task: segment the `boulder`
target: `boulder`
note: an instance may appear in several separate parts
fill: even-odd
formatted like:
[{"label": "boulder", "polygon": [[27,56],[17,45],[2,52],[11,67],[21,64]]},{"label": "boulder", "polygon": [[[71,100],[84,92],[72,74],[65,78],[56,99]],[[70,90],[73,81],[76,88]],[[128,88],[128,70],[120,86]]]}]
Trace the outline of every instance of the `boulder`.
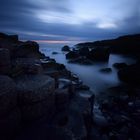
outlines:
[{"label": "boulder", "polygon": [[17,86],[19,99],[19,103],[21,108],[22,117],[23,117],[22,119],[26,121],[29,121],[40,118],[40,117],[45,115],[49,117],[50,115],[50,109],[52,113],[55,111],[54,108],[54,103],[55,99],[54,98],[55,82],[53,79],[48,76],[42,75],[25,75],[16,79]]},{"label": "boulder", "polygon": [[14,108],[16,107],[17,103],[17,96],[16,85],[12,79],[7,76],[0,75],[0,118],[6,114]]},{"label": "boulder", "polygon": [[117,69],[119,69],[124,68],[128,66],[126,63],[117,63],[113,64],[113,67]]},{"label": "boulder", "polygon": [[105,47],[99,47],[92,49],[89,54],[88,58],[94,61],[108,61],[109,59],[110,52],[109,48]]},{"label": "boulder", "polygon": [[6,115],[1,118],[0,119],[0,140],[6,140],[10,139],[9,140],[17,134],[19,127],[20,129],[21,123],[21,113],[19,109],[20,108],[16,108],[12,110]]},{"label": "boulder", "polygon": [[9,74],[11,69],[11,64],[10,55],[10,51],[8,49],[0,48],[0,74]]},{"label": "boulder", "polygon": [[88,56],[89,54],[89,48],[87,47],[83,47],[78,50],[81,57],[82,56]]},{"label": "boulder", "polygon": [[77,86],[76,89],[81,90],[89,90],[90,88],[90,87],[86,85],[81,84]]},{"label": "boulder", "polygon": [[66,54],[66,59],[74,59],[79,57],[79,54],[78,53],[74,51],[70,51],[70,52]]},{"label": "boulder", "polygon": [[68,109],[69,100],[70,96],[69,95],[68,88],[64,88],[66,89],[57,89],[55,92],[55,100],[56,110],[58,111],[62,111],[63,110],[64,112],[64,109]]},{"label": "boulder", "polygon": [[58,54],[58,52],[52,52],[53,56],[54,55]]},{"label": "boulder", "polygon": [[44,69],[55,68],[58,66],[58,63],[54,62],[56,61],[52,59],[47,59],[49,60],[41,60],[41,64]]},{"label": "boulder", "polygon": [[48,96],[48,98],[44,100],[36,102],[33,102],[29,104],[25,104],[21,105],[21,109],[22,121],[26,122],[26,123],[30,122],[29,123],[40,119],[41,118],[45,116],[46,119],[50,119],[54,113],[55,111],[55,100],[54,95],[52,96]]},{"label": "boulder", "polygon": [[20,77],[16,79],[15,79],[17,86],[18,93],[19,99],[19,103],[22,104],[29,104],[33,102],[36,102],[41,101],[46,99],[50,96],[53,96],[55,84],[54,80],[48,76],[44,75],[24,75]]},{"label": "boulder", "polygon": [[43,69],[41,64],[33,64],[35,65],[30,65],[27,69],[26,73],[29,74],[42,74],[43,73]]},{"label": "boulder", "polygon": [[70,51],[70,47],[66,45],[64,47],[63,46],[61,50],[64,51],[69,52]]},{"label": "boulder", "polygon": [[138,64],[134,64],[129,66],[128,66],[119,70],[118,73],[118,75],[119,79],[127,83],[131,84],[135,85],[133,84],[138,84],[139,86],[140,80],[140,65]]},{"label": "boulder", "polygon": [[75,59],[70,60],[67,62],[72,63],[76,63],[84,65],[92,65],[94,63],[89,59],[87,59],[84,55],[83,57],[79,57]]},{"label": "boulder", "polygon": [[43,70],[41,63],[39,59],[31,58],[18,58],[14,60],[12,64],[12,68],[10,73],[12,74],[10,76],[14,78],[15,77],[25,74],[41,74]]},{"label": "boulder", "polygon": [[101,71],[99,72],[108,73],[112,72],[112,69],[110,68],[104,68],[99,70]]},{"label": "boulder", "polygon": [[18,39],[18,35],[10,35],[8,36],[11,41],[15,42],[15,43],[19,41]]},{"label": "boulder", "polygon": [[14,48],[16,48],[14,51],[14,57],[19,58],[44,58],[45,57],[44,54],[42,54],[39,50],[39,46],[36,42],[32,41],[26,41],[28,42],[24,42],[19,45],[18,45]]}]

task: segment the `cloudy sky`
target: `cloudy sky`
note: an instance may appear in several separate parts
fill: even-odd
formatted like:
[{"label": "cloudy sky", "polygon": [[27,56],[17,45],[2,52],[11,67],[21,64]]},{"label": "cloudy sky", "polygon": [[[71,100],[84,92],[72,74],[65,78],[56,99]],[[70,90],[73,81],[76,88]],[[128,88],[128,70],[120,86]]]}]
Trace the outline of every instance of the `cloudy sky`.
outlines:
[{"label": "cloudy sky", "polygon": [[0,32],[3,32],[11,34],[19,34],[21,40],[35,40],[41,42],[54,43],[84,42],[82,41],[93,41],[99,39],[113,38],[120,35],[129,34],[140,33],[140,0],[0,0]]}]

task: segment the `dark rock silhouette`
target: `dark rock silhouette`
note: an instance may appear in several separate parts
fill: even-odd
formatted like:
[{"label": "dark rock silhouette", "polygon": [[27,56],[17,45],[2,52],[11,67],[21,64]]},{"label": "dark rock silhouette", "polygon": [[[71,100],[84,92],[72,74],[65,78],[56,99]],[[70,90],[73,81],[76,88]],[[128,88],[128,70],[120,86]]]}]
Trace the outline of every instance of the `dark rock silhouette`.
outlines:
[{"label": "dark rock silhouette", "polygon": [[70,52],[66,54],[66,59],[72,59],[68,62],[83,64],[92,64],[93,62],[100,61],[108,61],[110,53],[110,49],[107,47],[98,47],[91,50],[90,51],[88,47],[84,47],[73,51],[70,51]]},{"label": "dark rock silhouette", "polygon": [[98,48],[93,49],[90,51],[88,56],[87,57],[92,60],[95,61],[108,61],[109,59],[110,51],[108,47],[107,48],[105,47],[106,48],[102,47],[96,47]]},{"label": "dark rock silhouette", "polygon": [[132,64],[134,65],[130,65],[126,67],[121,69],[118,71],[118,75],[120,79],[121,80],[125,82],[133,85],[138,84],[139,86],[140,82],[140,65],[138,64]]},{"label": "dark rock silhouette", "polygon": [[70,52],[66,54],[66,59],[74,59],[79,57],[79,54],[78,53],[74,51],[70,51]]},{"label": "dark rock silhouette", "polygon": [[127,64],[125,63],[116,63],[112,65],[114,66],[112,67],[116,67],[114,68],[119,69],[127,67]]},{"label": "dark rock silhouette", "polygon": [[63,46],[61,50],[64,51],[69,52],[70,51],[70,47],[66,45],[64,47]]},{"label": "dark rock silhouette", "polygon": [[99,70],[101,71],[99,72],[108,73],[112,72],[112,69],[110,68],[104,68]]},{"label": "dark rock silhouette", "polygon": [[79,55],[82,56],[88,56],[89,54],[89,48],[88,47],[85,47],[81,48],[77,51],[79,51]]},{"label": "dark rock silhouette", "polygon": [[87,47],[92,48],[102,46],[106,46],[111,48],[111,52],[115,53],[128,54],[139,54],[140,52],[140,34],[135,34],[137,35],[132,35],[122,36],[115,39],[106,40],[91,42],[84,43],[80,43],[76,45],[78,48]]}]

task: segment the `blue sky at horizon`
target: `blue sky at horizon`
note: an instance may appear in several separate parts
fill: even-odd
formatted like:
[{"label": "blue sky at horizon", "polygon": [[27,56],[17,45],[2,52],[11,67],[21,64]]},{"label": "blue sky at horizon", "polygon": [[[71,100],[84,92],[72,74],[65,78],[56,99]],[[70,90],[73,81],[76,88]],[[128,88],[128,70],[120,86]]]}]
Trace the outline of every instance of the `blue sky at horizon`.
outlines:
[{"label": "blue sky at horizon", "polygon": [[22,1],[18,0],[0,0],[1,5],[0,6],[0,32],[3,32],[13,34],[19,34],[21,40],[33,40],[50,44],[68,44],[72,42],[77,42],[92,41],[102,39],[112,38],[116,37],[120,35],[140,33],[140,0],[115,0],[117,1],[111,0],[58,0],[26,0]]}]

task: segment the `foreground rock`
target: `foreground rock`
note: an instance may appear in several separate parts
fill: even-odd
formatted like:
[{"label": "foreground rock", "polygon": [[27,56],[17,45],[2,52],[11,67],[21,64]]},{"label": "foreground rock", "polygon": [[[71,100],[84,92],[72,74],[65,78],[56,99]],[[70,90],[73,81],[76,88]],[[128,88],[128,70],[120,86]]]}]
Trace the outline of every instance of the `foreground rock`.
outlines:
[{"label": "foreground rock", "polygon": [[37,119],[46,114],[46,115],[51,116],[51,112],[53,114],[55,110],[54,109],[54,97],[55,83],[53,79],[47,76],[41,75],[26,75],[16,79],[17,88],[19,96],[19,103],[21,108],[22,118],[22,119],[26,121],[32,121],[35,119]]},{"label": "foreground rock", "polygon": [[24,42],[18,40],[18,36],[16,35],[13,36],[12,34],[12,36],[1,33],[0,34],[0,48],[8,49],[10,52],[11,59],[12,58],[18,58],[16,57],[20,58],[18,57],[22,58],[20,57],[25,58],[43,58],[46,56],[39,51],[39,46],[36,42],[32,41],[28,41]]},{"label": "foreground rock", "polygon": [[0,138],[1,140],[5,140],[13,136],[17,131],[20,125],[21,121],[21,113],[17,103],[19,102],[17,101],[18,95],[16,89],[16,85],[12,79],[7,76],[4,76],[0,75]]},{"label": "foreground rock", "polygon": [[0,74],[10,74],[11,69],[11,65],[10,52],[9,50],[4,48],[0,48]]},{"label": "foreground rock", "polygon": [[[139,93],[140,89],[129,85],[124,85],[112,88],[107,91],[108,96],[107,98],[103,98],[103,100],[100,104],[100,109],[103,114],[107,120],[108,122],[108,127],[106,127],[101,131],[106,135],[108,136],[108,139],[112,138],[112,136],[114,137],[113,138],[122,140],[126,139],[133,139],[138,140],[140,136],[139,131],[140,133],[140,118],[138,117],[140,114],[138,110],[140,109],[140,97]],[[112,135],[108,135],[108,134],[112,134]]]}]

